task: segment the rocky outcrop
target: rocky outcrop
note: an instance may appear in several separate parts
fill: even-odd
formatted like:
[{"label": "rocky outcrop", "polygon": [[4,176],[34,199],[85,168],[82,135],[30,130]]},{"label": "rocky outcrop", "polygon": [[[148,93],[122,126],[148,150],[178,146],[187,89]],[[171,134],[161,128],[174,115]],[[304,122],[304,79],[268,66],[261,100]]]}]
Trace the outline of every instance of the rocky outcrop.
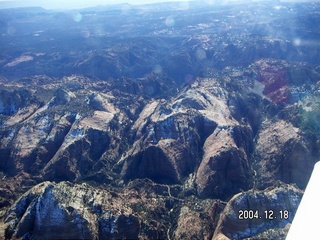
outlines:
[{"label": "rocky outcrop", "polygon": [[108,190],[103,188],[96,188],[87,184],[73,184],[69,182],[54,183],[50,182],[44,182],[34,187],[21,196],[4,215],[6,237],[11,238],[36,238],[41,236],[41,239],[79,239],[83,238],[98,239],[153,239],[158,238],[162,239],[171,238],[183,239],[191,233],[196,239],[211,238],[220,213],[225,206],[223,202],[211,199],[201,201],[191,196],[184,199],[179,199],[180,185],[173,186],[160,184],[156,184],[149,180],[135,180],[123,188],[116,188]]},{"label": "rocky outcrop", "polygon": [[[37,183],[47,180],[51,181],[90,182],[93,186],[100,185],[121,189],[135,181],[151,180],[150,188],[145,185],[140,187],[159,201],[145,207],[135,201],[127,208],[138,217],[141,224],[139,235],[148,238],[154,238],[171,236],[178,238],[191,234],[188,230],[193,223],[199,229],[192,235],[196,238],[212,237],[220,213],[225,206],[201,207],[201,211],[194,211],[183,198],[194,197],[193,204],[201,204],[209,198],[227,201],[234,195],[252,188],[263,190],[278,181],[305,187],[319,150],[317,136],[308,133],[313,117],[304,113],[318,106],[308,98],[301,98],[299,102],[277,104],[263,91],[265,82],[259,82],[255,73],[257,67],[249,66],[245,69],[227,68],[220,72],[215,72],[213,77],[199,77],[182,88],[176,94],[176,89],[168,92],[169,97],[164,98],[164,91],[169,88],[170,80],[159,83],[160,89],[158,93],[149,91],[145,97],[142,92],[149,87],[142,84],[143,79],[131,84],[128,78],[124,82],[133,88],[127,89],[104,81],[76,75],[61,79],[52,79],[36,86],[32,91],[38,93],[36,100],[12,115],[3,117],[4,123],[1,128],[1,148],[4,158],[0,166],[7,180],[12,182],[8,189],[3,182],[0,189],[9,200],[1,199],[2,206],[9,207],[15,198]],[[10,231],[15,234],[22,232],[27,233],[25,225],[31,226],[35,218],[28,215],[25,219],[21,216],[22,228],[17,225]],[[266,234],[271,231],[276,235],[287,231],[284,225],[274,225],[262,232],[256,231],[257,236]],[[90,230],[97,222],[85,223],[86,237],[94,237],[101,234]],[[294,90],[302,96],[310,83],[304,83],[300,89],[296,83],[288,90]],[[148,76],[144,83],[151,84],[149,89],[157,88],[154,83],[161,80],[158,76]],[[315,86],[308,92],[313,96],[317,90]],[[213,214],[213,225],[207,223]],[[154,192],[155,186],[160,186],[161,190]],[[60,215],[67,217],[69,213],[61,212]],[[171,192],[170,188],[175,188],[175,195]],[[38,81],[38,76],[29,81]],[[263,65],[263,59],[256,64]],[[23,182],[22,176],[29,180]],[[265,59],[266,65],[271,59]],[[147,221],[153,217],[154,222]],[[125,194],[120,190],[119,195]]]},{"label": "rocky outcrop", "polygon": [[209,238],[212,234],[212,226],[205,220],[209,220],[204,218],[201,214],[191,209],[190,209],[186,206],[185,206],[181,208],[177,224],[177,228],[174,233],[174,239],[183,239],[191,237],[193,239],[202,239]]},{"label": "rocky outcrop", "polygon": [[[245,151],[241,146],[237,146],[234,140],[232,127],[228,128],[217,128],[215,132],[210,136],[208,138],[204,146],[204,156],[197,172],[195,181],[198,187],[198,192],[201,197],[207,197],[224,198],[229,197],[241,190],[246,190],[250,188],[251,184],[252,174],[250,171],[250,163],[248,162],[248,158]],[[246,142],[252,141],[252,137],[250,135],[245,135]]]},{"label": "rocky outcrop", "polygon": [[18,110],[26,106],[31,99],[31,94],[28,90],[24,89],[12,91],[9,91],[3,88],[0,92],[0,114],[5,115],[12,115],[18,112]]},{"label": "rocky outcrop", "polygon": [[299,187],[304,188],[309,180],[304,177],[310,175],[313,169],[313,167],[318,158],[317,157],[313,146],[314,144],[301,134],[298,128],[296,128],[291,124],[280,119],[279,121],[273,122],[266,121],[263,125],[257,139],[256,150],[256,158],[259,159],[255,166],[256,171],[257,187],[262,189],[273,184],[272,182],[279,180],[289,183],[296,183]]},{"label": "rocky outcrop", "polygon": [[[123,238],[127,239],[150,238],[167,238],[184,239],[190,236],[196,239],[234,239],[251,237],[255,239],[263,239],[263,236],[273,236],[278,238],[286,234],[302,195],[302,191],[291,185],[280,184],[262,191],[254,190],[237,194],[226,204],[218,200],[208,199],[200,201],[193,197],[178,200],[176,196],[178,188],[154,184],[144,181],[132,182],[129,187],[117,192],[104,189],[97,189],[87,184],[73,184],[66,182],[55,183],[45,182],[36,186],[20,197],[4,216],[6,233],[8,237],[24,238],[59,239],[80,239],[85,238],[96,239]],[[154,198],[156,193],[158,198]]]},{"label": "rocky outcrop", "polygon": [[24,194],[12,207],[5,216],[6,232],[9,237],[26,238],[57,239],[108,239],[113,238],[120,239],[137,239],[140,231],[140,224],[137,217],[128,212],[126,208],[121,206],[124,202],[117,200],[110,192],[94,189],[86,184],[78,185],[73,185],[69,183],[63,182],[56,184],[48,182],[44,182]]},{"label": "rocky outcrop", "polygon": [[[302,191],[295,187],[288,185],[281,185],[266,189],[263,191],[252,190],[240,193],[232,197],[224,209],[220,216],[219,222],[212,239],[261,239],[265,236],[272,237],[276,239],[279,239],[283,237],[283,233],[276,230],[273,232],[269,230],[274,229],[282,229],[286,227],[286,225],[291,223],[302,196]],[[255,238],[258,234],[261,238]]]},{"label": "rocky outcrop", "polygon": [[213,131],[216,126],[215,122],[203,116],[198,112],[190,110],[186,111],[181,109],[172,112],[167,105],[162,103],[153,103],[146,106],[133,126],[133,133],[136,137],[134,145],[123,157],[124,165],[122,172],[125,178],[128,179],[147,177],[157,182],[167,181],[173,183],[182,182],[180,181],[194,171],[201,157],[200,153],[204,140],[209,133]]}]

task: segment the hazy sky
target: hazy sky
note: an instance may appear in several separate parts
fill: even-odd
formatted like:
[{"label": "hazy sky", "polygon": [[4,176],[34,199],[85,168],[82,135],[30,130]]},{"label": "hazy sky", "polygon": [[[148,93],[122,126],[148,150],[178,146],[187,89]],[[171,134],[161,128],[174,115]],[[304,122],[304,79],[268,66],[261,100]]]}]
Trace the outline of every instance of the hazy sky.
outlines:
[{"label": "hazy sky", "polygon": [[[0,0],[0,3],[3,2],[11,3],[15,5],[24,6],[40,6],[46,8],[55,8],[53,9],[61,8],[65,9],[66,8],[79,8],[95,6],[100,5],[116,4],[120,3],[139,4],[151,3],[160,2],[167,2],[171,0]],[[187,1],[185,0],[172,0],[175,1]]]},{"label": "hazy sky", "polygon": [[[11,4],[7,5],[11,7],[14,6],[14,7],[21,6],[19,7],[31,6],[39,6],[43,7],[47,9],[62,9],[79,8],[90,7],[99,5],[116,4],[121,3],[138,4],[153,3],[158,2],[181,1],[188,1],[186,0],[0,0],[0,4],[6,2]],[[242,1],[240,0],[200,0],[198,1],[217,2],[225,2]],[[279,1],[288,2],[299,1],[304,2],[311,1],[313,0],[309,0],[281,0]],[[267,0],[259,0],[262,1],[269,1]],[[320,1],[318,0],[314,0],[313,1]]]}]

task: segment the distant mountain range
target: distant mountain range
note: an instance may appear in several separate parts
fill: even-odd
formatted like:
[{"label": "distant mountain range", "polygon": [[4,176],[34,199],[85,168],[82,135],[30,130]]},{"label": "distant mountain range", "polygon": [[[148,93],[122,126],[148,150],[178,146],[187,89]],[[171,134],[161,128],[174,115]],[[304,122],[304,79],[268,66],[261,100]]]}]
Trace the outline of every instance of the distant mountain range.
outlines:
[{"label": "distant mountain range", "polygon": [[[72,9],[96,8],[97,7],[106,5],[113,6],[119,5],[119,6],[127,4],[134,5],[151,5],[160,4],[168,7],[168,3],[173,4],[171,3],[180,4],[190,4],[205,2],[203,1],[169,1],[161,3],[155,3],[158,1],[146,0],[147,1],[141,0],[131,1],[127,3],[124,1],[110,1],[106,2],[102,0],[90,1],[87,3],[76,1],[77,0],[67,2],[63,1],[52,1],[34,0],[22,1],[24,0],[16,1],[9,1],[3,0],[5,1],[0,1],[0,9],[12,8],[29,7],[42,7],[46,9],[66,10],[67,9],[71,10]],[[264,0],[227,0],[219,1],[216,0],[212,1],[207,1],[207,3],[218,5],[223,5],[237,3],[249,3],[262,1],[267,2]],[[292,2],[290,3],[297,2],[314,2],[317,0],[268,0],[268,2]]]}]

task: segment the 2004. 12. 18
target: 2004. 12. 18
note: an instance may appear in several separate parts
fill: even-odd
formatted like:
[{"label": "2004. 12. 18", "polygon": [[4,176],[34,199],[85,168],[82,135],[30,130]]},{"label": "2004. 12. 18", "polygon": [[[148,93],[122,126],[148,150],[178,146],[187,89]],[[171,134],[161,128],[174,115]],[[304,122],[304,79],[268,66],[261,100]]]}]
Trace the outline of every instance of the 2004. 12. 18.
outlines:
[{"label": "2004. 12. 18", "polygon": [[284,219],[288,219],[289,217],[289,211],[287,210],[275,210],[269,209],[271,210],[264,210],[261,214],[259,210],[254,210],[248,209],[242,210],[242,209],[238,211],[238,219],[241,220],[247,220],[262,219],[267,220]]}]

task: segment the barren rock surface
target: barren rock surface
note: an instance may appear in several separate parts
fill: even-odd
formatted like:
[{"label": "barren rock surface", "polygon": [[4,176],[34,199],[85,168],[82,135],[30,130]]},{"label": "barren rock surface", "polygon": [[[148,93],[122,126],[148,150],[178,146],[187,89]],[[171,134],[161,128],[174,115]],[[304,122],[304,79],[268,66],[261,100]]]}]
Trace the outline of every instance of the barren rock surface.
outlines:
[{"label": "barren rock surface", "polygon": [[22,196],[5,216],[5,223],[9,226],[7,229],[13,237],[27,237],[28,234],[35,238],[48,239],[93,239],[100,238],[104,239],[109,238],[137,238],[140,230],[140,224],[138,220],[124,205],[125,203],[118,200],[111,193],[93,188],[85,184],[79,185],[72,185],[63,181],[58,184],[44,182],[30,190]]},{"label": "barren rock surface", "polygon": [[[288,185],[282,185],[277,187],[268,188],[263,191],[251,190],[250,191],[237,194],[231,198],[221,214],[217,227],[214,234],[213,239],[246,239],[259,234],[263,235],[262,233],[271,229],[284,228],[292,221],[293,217],[301,198],[302,191],[295,187]],[[273,237],[270,232],[269,238]]]}]

